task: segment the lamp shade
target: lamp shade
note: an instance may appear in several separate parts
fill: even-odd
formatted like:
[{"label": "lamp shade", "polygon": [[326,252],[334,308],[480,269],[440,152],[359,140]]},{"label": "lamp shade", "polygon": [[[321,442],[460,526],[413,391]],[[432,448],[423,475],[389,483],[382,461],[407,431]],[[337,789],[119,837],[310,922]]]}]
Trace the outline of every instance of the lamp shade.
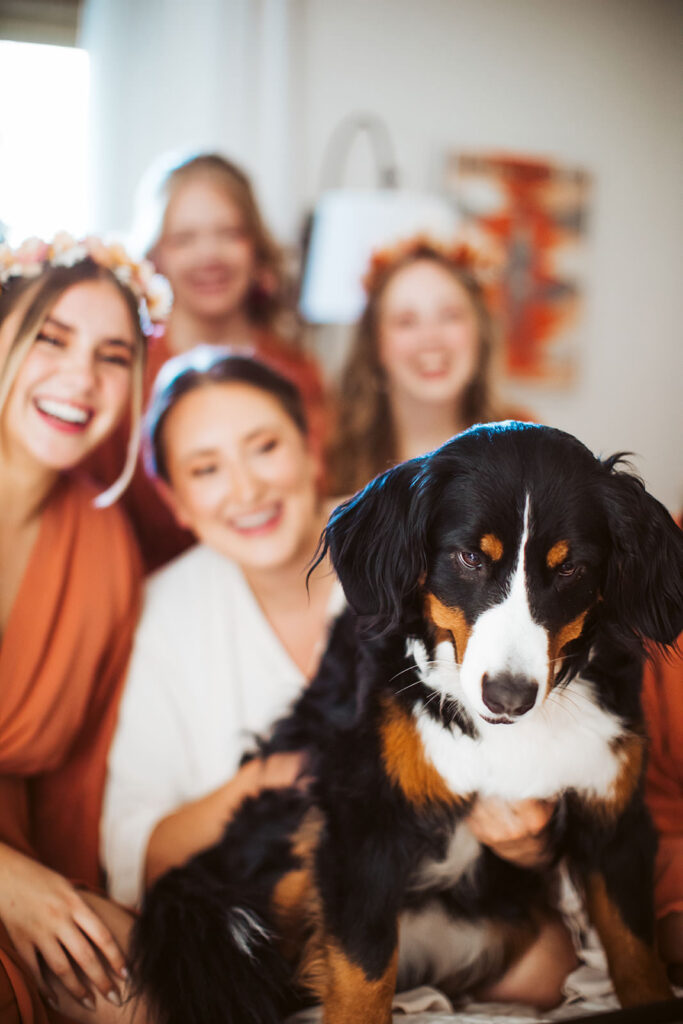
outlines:
[{"label": "lamp shade", "polygon": [[302,284],[300,311],[308,322],[316,324],[346,324],[354,322],[362,311],[365,300],[362,281],[373,251],[417,234],[424,234],[438,241],[450,241],[455,234],[459,219],[457,212],[445,199],[433,194],[403,189],[338,189],[325,192],[316,206]]}]

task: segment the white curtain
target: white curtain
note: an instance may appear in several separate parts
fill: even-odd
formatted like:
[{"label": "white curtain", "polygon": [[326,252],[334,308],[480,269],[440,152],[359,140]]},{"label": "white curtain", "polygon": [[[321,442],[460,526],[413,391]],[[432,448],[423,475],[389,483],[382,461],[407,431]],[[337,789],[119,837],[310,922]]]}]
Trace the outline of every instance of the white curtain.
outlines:
[{"label": "white curtain", "polygon": [[251,174],[270,224],[284,241],[294,237],[300,201],[293,190],[300,151],[292,108],[292,77],[295,73],[298,32],[305,0],[85,0],[80,41],[91,55],[91,175],[93,200],[90,221],[95,231],[126,231],[131,222],[135,189],[146,168],[163,153],[194,148],[218,149],[241,164]]}]

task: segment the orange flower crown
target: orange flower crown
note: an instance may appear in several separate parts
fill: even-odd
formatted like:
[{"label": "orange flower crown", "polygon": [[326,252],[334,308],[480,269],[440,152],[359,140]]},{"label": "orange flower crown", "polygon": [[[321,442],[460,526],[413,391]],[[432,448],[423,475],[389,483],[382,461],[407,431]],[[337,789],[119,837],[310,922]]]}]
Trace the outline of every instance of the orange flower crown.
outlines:
[{"label": "orange flower crown", "polygon": [[362,280],[364,289],[369,298],[382,288],[392,270],[404,263],[422,257],[439,259],[470,277],[485,290],[493,286],[500,275],[503,263],[502,255],[489,243],[485,246],[479,239],[476,244],[461,238],[447,244],[425,235],[418,235],[374,252],[371,257],[368,269]]},{"label": "orange flower crown", "polygon": [[170,312],[172,297],[170,286],[163,276],[156,273],[153,264],[147,260],[136,262],[127,253],[120,243],[106,243],[93,235],[78,241],[66,232],[59,232],[50,244],[36,237],[30,238],[14,249],[7,244],[0,244],[0,291],[13,279],[38,277],[48,266],[61,266],[70,267],[84,260],[89,259],[112,272],[119,282],[131,290],[138,303],[141,324],[146,333],[156,324],[164,321]]}]

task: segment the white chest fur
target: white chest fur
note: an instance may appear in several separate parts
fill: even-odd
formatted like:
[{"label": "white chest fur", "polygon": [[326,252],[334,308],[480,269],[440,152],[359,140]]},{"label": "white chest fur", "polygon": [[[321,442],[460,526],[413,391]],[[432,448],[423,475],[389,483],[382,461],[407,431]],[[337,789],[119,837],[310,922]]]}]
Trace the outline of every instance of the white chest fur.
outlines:
[{"label": "white chest fur", "polygon": [[570,788],[591,796],[610,797],[622,764],[619,755],[612,747],[612,742],[624,732],[617,718],[599,707],[595,702],[590,683],[577,679],[566,688],[552,692],[542,706],[515,724],[490,725],[482,721],[476,722],[480,736],[471,738],[456,730],[450,731],[431,717],[420,704],[415,705],[414,712],[426,755],[453,791],[462,794],[476,793],[511,800],[530,798],[550,798]]}]

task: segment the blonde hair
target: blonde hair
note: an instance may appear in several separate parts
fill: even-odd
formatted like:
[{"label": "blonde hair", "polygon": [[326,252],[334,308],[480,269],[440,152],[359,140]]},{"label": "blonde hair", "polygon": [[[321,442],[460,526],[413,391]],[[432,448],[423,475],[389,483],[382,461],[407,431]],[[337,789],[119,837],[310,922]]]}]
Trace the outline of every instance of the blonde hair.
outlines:
[{"label": "blonde hair", "polygon": [[327,457],[331,494],[352,494],[375,476],[398,461],[397,442],[391,406],[379,353],[379,330],[382,299],[390,282],[399,271],[419,261],[430,261],[448,271],[465,289],[474,308],[478,331],[478,356],[476,369],[463,394],[455,400],[454,411],[464,426],[504,418],[505,410],[493,396],[490,377],[495,335],[493,321],[483,286],[466,262],[451,257],[447,250],[422,238],[398,247],[393,257],[375,261],[367,281],[368,295],[366,305],[356,327],[351,347],[340,377],[336,398],[336,428],[328,448]]},{"label": "blonde hair", "polygon": [[130,313],[136,336],[136,344],[132,370],[130,434],[124,467],[118,478],[94,500],[96,507],[105,507],[114,503],[125,490],[133,475],[137,461],[141,432],[143,379],[146,350],[146,341],[140,323],[137,297],[117,279],[113,272],[88,258],[72,266],[47,266],[37,278],[20,278],[6,286],[0,296],[0,323],[25,300],[26,307],[0,371],[0,413],[4,407],[23,362],[36,339],[48,314],[59,298],[66,290],[79,283],[99,280],[111,282],[121,295]]},{"label": "blonde hair", "polygon": [[[155,253],[163,234],[164,223],[170,202],[178,190],[189,181],[199,179],[207,180],[222,190],[239,210],[247,234],[254,248],[257,276],[246,298],[246,308],[249,321],[256,325],[271,328],[276,327],[290,304],[285,272],[283,253],[264,222],[250,180],[242,169],[219,153],[199,153],[175,163],[170,169],[166,166],[160,176],[158,169],[152,168],[151,174],[157,179],[153,187],[146,183],[147,196],[139,216],[147,223],[138,227],[138,245],[147,257],[156,263]],[[154,197],[150,203],[150,191]]]}]

